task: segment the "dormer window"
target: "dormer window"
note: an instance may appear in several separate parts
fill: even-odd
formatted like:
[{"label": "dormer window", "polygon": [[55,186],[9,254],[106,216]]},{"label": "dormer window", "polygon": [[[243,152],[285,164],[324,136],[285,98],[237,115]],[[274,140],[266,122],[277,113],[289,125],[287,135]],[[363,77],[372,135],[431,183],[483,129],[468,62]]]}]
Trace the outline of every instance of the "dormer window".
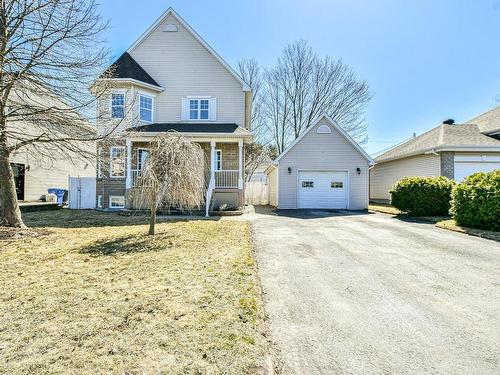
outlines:
[{"label": "dormer window", "polygon": [[190,120],[208,120],[209,118],[209,100],[207,99],[190,99]]},{"label": "dormer window", "polygon": [[141,94],[139,100],[139,111],[140,121],[147,122],[152,122],[153,120],[153,97],[146,95]]},{"label": "dormer window", "polygon": [[124,118],[125,110],[125,94],[123,93],[112,93],[111,102],[111,115],[113,119],[122,119]]}]

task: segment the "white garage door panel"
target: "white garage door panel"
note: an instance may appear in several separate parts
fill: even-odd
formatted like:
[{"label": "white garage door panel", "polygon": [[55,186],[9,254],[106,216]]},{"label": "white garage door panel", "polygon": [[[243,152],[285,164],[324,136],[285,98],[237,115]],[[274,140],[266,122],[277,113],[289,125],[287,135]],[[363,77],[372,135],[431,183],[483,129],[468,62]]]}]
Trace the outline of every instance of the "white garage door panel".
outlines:
[{"label": "white garage door panel", "polygon": [[461,181],[466,177],[474,173],[481,172],[488,172],[492,171],[496,169],[500,169],[500,162],[455,162],[455,167],[454,176],[456,181]]},{"label": "white garage door panel", "polygon": [[[325,171],[300,171],[298,185],[298,208],[318,208],[343,209],[347,209],[348,185],[347,172]],[[332,188],[332,183],[337,186]]]}]

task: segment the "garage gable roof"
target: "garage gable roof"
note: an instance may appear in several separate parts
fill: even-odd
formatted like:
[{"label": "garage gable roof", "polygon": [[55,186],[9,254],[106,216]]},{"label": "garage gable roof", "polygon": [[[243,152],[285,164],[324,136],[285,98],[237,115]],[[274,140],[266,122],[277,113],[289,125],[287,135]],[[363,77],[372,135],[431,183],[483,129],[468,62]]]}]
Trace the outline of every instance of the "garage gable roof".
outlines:
[{"label": "garage gable roof", "polygon": [[331,117],[326,114],[321,114],[316,120],[312,122],[310,126],[304,131],[275,159],[273,163],[277,163],[297,144],[323,119],[327,120],[330,124],[334,128],[365,158],[368,160],[369,164],[374,165],[375,163],[374,161],[358,143],[343,129],[338,125],[336,123]]}]

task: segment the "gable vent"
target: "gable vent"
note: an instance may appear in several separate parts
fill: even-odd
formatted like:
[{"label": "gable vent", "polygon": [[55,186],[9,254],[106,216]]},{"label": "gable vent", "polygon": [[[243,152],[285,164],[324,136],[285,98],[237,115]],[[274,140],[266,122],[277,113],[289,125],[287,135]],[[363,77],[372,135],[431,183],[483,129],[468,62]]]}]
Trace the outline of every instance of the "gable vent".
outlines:
[{"label": "gable vent", "polygon": [[178,27],[174,24],[166,24],[163,29],[163,32],[176,32],[178,31]]}]

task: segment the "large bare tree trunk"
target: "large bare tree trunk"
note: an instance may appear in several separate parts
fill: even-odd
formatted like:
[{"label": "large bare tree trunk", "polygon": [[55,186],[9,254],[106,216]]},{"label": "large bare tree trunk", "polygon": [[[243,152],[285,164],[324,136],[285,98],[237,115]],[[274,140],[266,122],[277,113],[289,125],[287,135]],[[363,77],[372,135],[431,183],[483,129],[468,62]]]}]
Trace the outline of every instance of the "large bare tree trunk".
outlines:
[{"label": "large bare tree trunk", "polygon": [[22,219],[17,197],[13,172],[10,163],[10,159],[8,154],[0,154],[0,180],[1,190],[0,188],[2,210],[1,210],[3,218],[7,223],[8,226],[22,228],[26,227]]}]

